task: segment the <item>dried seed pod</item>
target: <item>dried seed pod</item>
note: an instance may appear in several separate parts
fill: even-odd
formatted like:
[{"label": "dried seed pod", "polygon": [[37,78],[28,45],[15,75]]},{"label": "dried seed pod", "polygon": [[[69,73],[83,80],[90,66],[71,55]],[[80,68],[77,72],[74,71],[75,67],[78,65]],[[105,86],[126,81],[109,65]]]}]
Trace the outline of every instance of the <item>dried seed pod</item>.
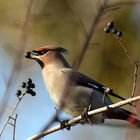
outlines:
[{"label": "dried seed pod", "polygon": [[113,28],[112,30],[111,28],[111,32],[115,34],[118,32],[117,29]]},{"label": "dried seed pod", "polygon": [[110,27],[104,27],[104,32],[109,33],[110,33]]},{"label": "dried seed pod", "polygon": [[16,95],[17,97],[21,96],[22,93],[21,90],[17,90]]},{"label": "dried seed pod", "polygon": [[23,88],[25,88],[26,87],[26,83],[24,81],[21,86]]},{"label": "dried seed pod", "polygon": [[107,27],[111,28],[110,29],[114,28],[114,23],[115,22],[111,21],[107,23]]},{"label": "dried seed pod", "polygon": [[123,36],[122,35],[122,32],[120,31],[119,31],[115,34],[119,37]]}]

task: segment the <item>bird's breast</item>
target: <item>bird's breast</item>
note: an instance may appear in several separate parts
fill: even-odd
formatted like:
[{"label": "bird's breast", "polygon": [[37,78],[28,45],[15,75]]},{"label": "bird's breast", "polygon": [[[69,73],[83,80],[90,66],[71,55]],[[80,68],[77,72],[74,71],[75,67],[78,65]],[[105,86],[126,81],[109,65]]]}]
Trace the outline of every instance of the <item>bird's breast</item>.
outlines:
[{"label": "bird's breast", "polygon": [[42,72],[44,80],[44,81],[50,96],[52,100],[55,104],[56,106],[60,106],[60,103],[63,99],[66,93],[67,95],[69,91],[67,87],[69,81],[68,80],[66,76],[60,71],[51,71],[46,73],[46,71],[44,71]]}]

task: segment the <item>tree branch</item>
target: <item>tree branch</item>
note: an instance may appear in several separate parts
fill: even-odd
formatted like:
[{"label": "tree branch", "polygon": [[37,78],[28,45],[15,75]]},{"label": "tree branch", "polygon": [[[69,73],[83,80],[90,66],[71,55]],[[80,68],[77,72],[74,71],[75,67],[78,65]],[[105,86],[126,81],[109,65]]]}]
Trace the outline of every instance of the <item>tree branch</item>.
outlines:
[{"label": "tree branch", "polygon": [[17,113],[14,120],[13,129],[13,140],[16,140],[16,126],[18,114]]},{"label": "tree branch", "polygon": [[[108,110],[108,107],[113,109],[114,108],[120,107],[127,104],[140,100],[140,96],[136,96],[136,97],[126,99],[126,100],[118,102],[108,106],[107,108],[107,106],[97,109],[90,111],[88,113],[89,116],[94,116],[92,115],[98,114],[104,112]],[[58,125],[54,127],[47,130],[34,135],[34,136],[31,137],[26,140],[36,140],[45,136],[54,132],[58,131],[62,129],[61,125]],[[78,123],[79,123],[79,121],[83,119],[81,115],[77,117],[71,120],[70,119],[67,123],[67,126],[65,126],[66,129],[68,126],[72,126]]]},{"label": "tree branch", "polygon": [[5,122],[3,126],[0,131],[0,137],[1,137],[4,130],[6,126],[9,122],[9,121],[12,117],[12,116],[15,112],[15,111],[19,105],[25,94],[23,94],[21,98],[18,98],[18,100],[13,109],[8,118]]},{"label": "tree branch", "polygon": [[83,47],[81,49],[80,53],[75,61],[74,60],[73,67],[76,69],[78,69],[82,61],[87,50],[91,39],[96,29],[98,23],[101,19],[104,14],[104,10],[105,10],[107,2],[107,0],[104,0],[104,2],[101,6],[99,10],[97,15],[96,15],[95,19],[92,24],[91,28],[86,37]]},{"label": "tree branch", "polygon": [[132,90],[131,97],[134,97],[135,92],[136,88],[137,77],[138,69],[139,66],[135,60],[129,55],[128,51],[124,45],[120,37],[118,40],[118,41],[124,52],[128,58],[132,63],[134,67],[134,77]]}]

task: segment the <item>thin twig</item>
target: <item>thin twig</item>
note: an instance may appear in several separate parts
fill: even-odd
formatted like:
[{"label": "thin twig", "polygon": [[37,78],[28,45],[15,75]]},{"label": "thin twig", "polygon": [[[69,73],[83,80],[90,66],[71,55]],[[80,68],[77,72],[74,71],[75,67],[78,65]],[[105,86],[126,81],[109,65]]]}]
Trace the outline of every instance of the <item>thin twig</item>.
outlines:
[{"label": "thin twig", "polygon": [[[137,78],[138,68],[139,68],[137,62],[129,55],[128,51],[122,41],[121,38],[117,38],[116,36],[116,38],[118,41],[121,47],[126,55],[130,61],[130,63],[131,61],[134,67],[134,79],[133,77],[134,81],[133,79],[133,84],[132,88],[131,97],[135,97],[134,96],[136,89]],[[134,104],[132,104],[132,107],[135,113],[138,114],[137,112]]]},{"label": "thin twig", "polygon": [[[123,101],[118,102],[108,106],[107,108],[107,106],[97,109],[90,111],[88,113],[89,116],[94,116],[92,115],[98,114],[104,112],[108,110],[108,108],[113,108],[111,109],[115,108],[120,107],[124,105],[129,104],[131,102],[135,102],[139,100],[140,100],[140,96],[135,96],[137,97],[130,98]],[[28,140],[38,140],[38,139],[43,137],[54,132],[58,131],[62,129],[61,126],[62,125],[58,125],[50,129],[39,133],[27,139]],[[67,122],[68,126],[72,126],[78,123],[82,120],[82,116],[81,115],[77,117],[71,120],[70,120]]]},{"label": "thin twig", "polygon": [[[20,97],[22,98],[18,98],[18,101],[15,105],[13,109],[8,118],[5,122],[1,130],[0,131],[0,137],[1,137],[4,130],[6,126],[9,122],[9,121],[12,117],[12,116],[17,108],[19,104],[23,98],[25,94],[24,94]],[[15,120],[14,119],[14,121],[15,121]]]},{"label": "thin twig", "polygon": [[136,88],[137,77],[138,69],[138,65],[136,61],[129,55],[128,51],[124,45],[121,39],[119,38],[118,40],[120,45],[125,53],[126,55],[132,63],[134,66],[134,77],[133,84],[131,97],[134,97],[135,92]]},{"label": "thin twig", "polygon": [[16,140],[16,126],[18,114],[16,114],[13,125],[13,140]]}]

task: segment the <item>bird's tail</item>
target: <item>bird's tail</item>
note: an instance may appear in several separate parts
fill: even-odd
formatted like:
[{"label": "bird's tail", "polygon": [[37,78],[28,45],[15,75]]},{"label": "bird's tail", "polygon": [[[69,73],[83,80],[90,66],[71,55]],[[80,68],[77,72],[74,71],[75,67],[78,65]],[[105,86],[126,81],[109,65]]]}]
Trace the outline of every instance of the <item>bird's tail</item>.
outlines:
[{"label": "bird's tail", "polygon": [[113,109],[109,109],[111,110],[107,111],[107,118],[112,119],[116,119],[128,121],[129,123],[137,127],[140,127],[140,121],[135,114],[128,111],[124,109],[119,108],[115,108]]}]

